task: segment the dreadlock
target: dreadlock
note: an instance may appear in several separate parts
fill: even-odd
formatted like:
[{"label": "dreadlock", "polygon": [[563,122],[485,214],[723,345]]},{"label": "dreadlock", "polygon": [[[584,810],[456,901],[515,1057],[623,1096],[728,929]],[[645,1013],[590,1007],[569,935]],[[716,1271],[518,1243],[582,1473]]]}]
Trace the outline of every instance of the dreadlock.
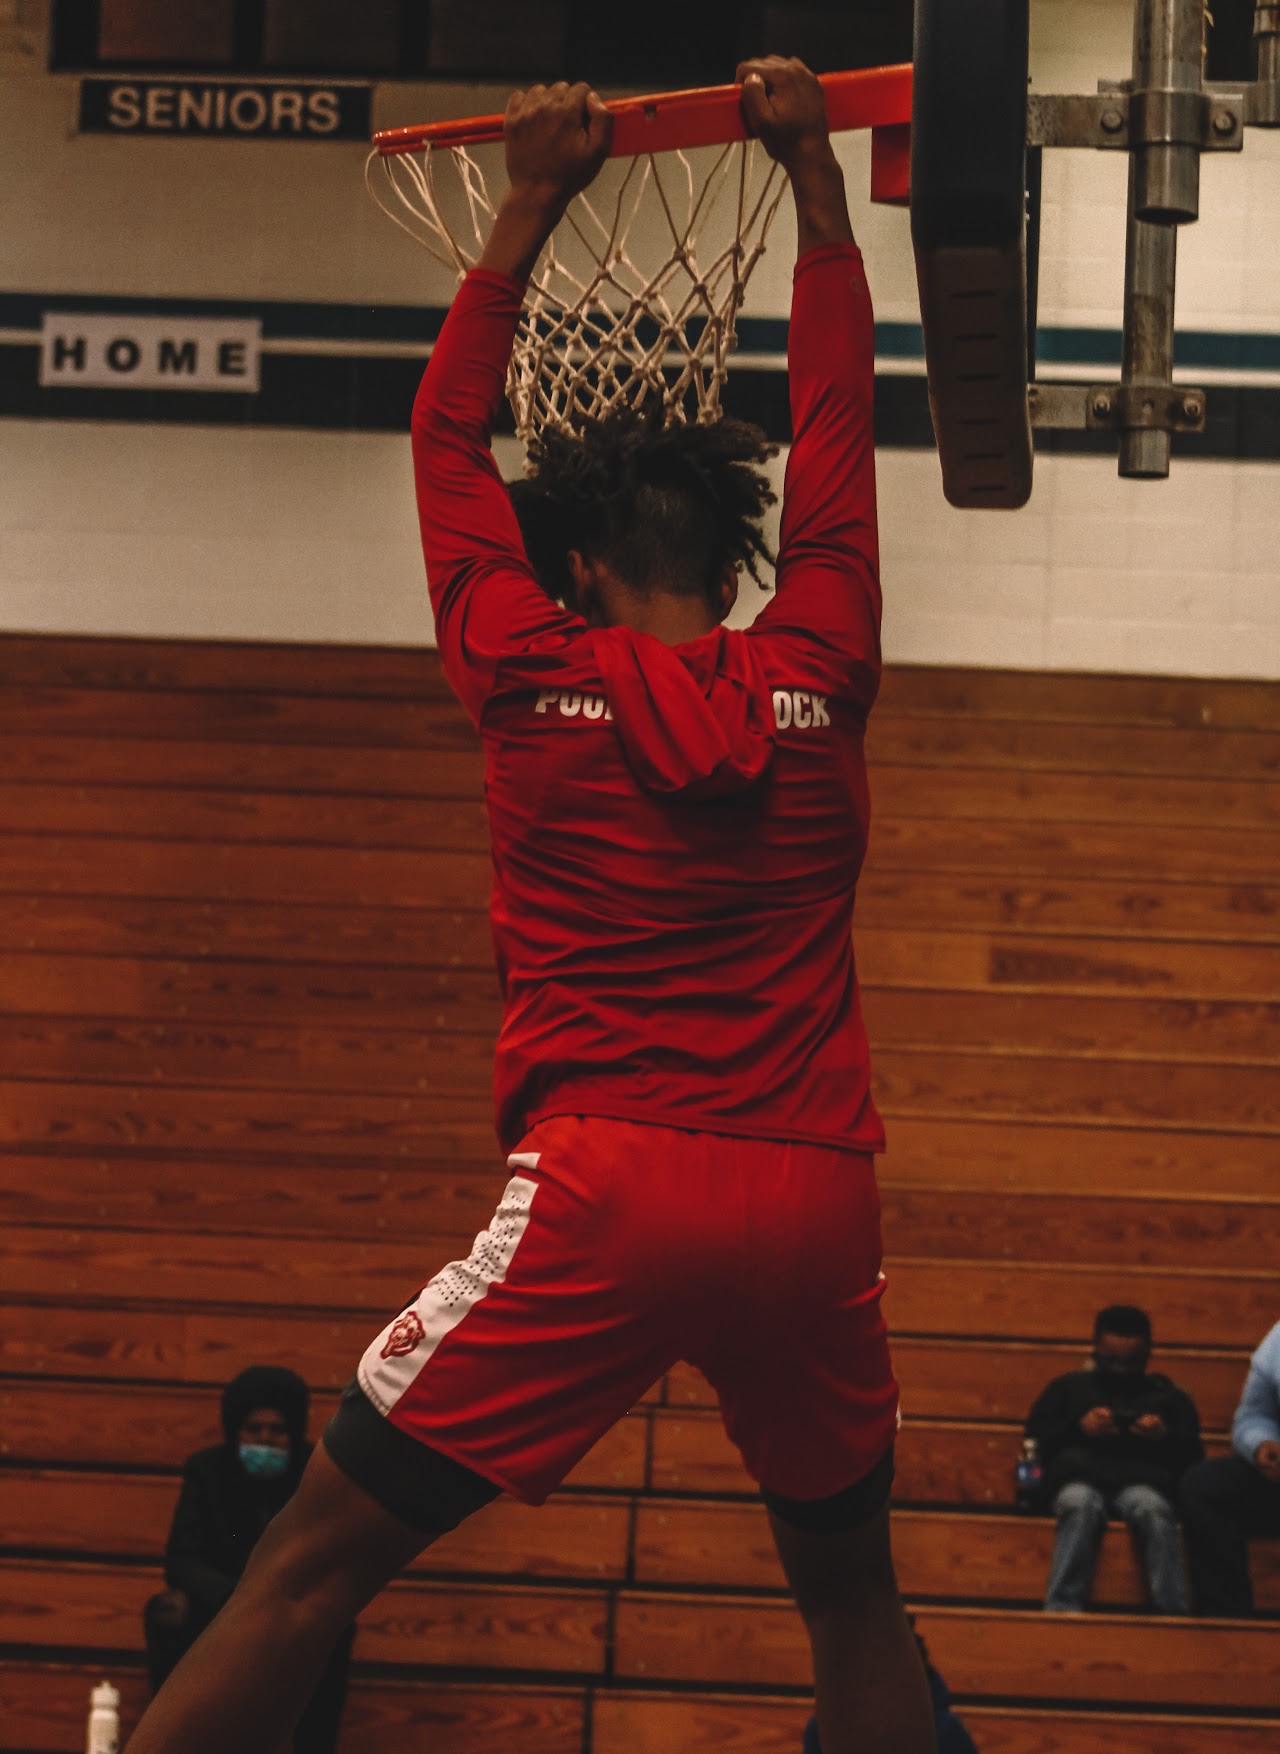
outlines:
[{"label": "dreadlock", "polygon": [[526,478],[508,485],[531,565],[548,595],[572,602],[572,582],[566,558],[571,549],[605,564],[642,596],[659,589],[683,596],[703,595],[714,604],[725,567],[743,565],[762,589],[761,564],[772,566],[773,558],[760,526],[765,509],[776,500],[762,465],[777,452],[759,427],[727,417],[713,424],[665,426],[660,404],[584,419],[571,431],[548,429],[530,443]]}]

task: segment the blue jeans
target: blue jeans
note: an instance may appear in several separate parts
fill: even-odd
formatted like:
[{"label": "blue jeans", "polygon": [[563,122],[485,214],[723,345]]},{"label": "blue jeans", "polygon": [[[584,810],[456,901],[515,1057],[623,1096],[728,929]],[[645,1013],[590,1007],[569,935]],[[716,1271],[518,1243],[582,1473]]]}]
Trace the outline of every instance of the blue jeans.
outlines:
[{"label": "blue jeans", "polygon": [[1135,1538],[1143,1561],[1151,1607],[1158,1614],[1188,1614],[1190,1601],[1178,1526],[1172,1504],[1149,1485],[1129,1485],[1108,1498],[1093,1486],[1076,1480],[1061,1487],[1052,1505],[1058,1528],[1044,1605],[1050,1611],[1079,1611],[1086,1607],[1097,1558],[1110,1510],[1124,1521]]}]

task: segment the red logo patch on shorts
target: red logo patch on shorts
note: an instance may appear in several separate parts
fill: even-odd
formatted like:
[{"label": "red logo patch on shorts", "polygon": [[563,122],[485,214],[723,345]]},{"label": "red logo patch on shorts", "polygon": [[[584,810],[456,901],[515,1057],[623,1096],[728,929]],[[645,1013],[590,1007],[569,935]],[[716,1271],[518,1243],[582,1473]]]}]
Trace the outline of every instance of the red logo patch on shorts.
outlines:
[{"label": "red logo patch on shorts", "polygon": [[425,1328],[415,1311],[410,1310],[400,1315],[392,1326],[379,1355],[384,1361],[394,1356],[403,1356],[412,1352],[425,1337]]}]

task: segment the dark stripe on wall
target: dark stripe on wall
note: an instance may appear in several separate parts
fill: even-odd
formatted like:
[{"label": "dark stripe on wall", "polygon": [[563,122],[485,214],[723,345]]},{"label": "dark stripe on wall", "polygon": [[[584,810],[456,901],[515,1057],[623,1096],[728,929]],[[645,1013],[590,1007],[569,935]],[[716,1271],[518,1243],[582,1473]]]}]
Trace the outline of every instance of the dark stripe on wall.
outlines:
[{"label": "dark stripe on wall", "polygon": [[[1212,385],[1206,389],[1206,431],[1202,434],[1172,435],[1172,453],[1187,459],[1280,462],[1280,388],[1253,386]],[[1046,431],[1035,434],[1035,447],[1038,452],[1115,455],[1116,439],[1109,433]]]},{"label": "dark stripe on wall", "polygon": [[[416,358],[263,354],[261,361],[261,391],[255,395],[199,392],[41,388],[38,381],[39,349],[35,344],[0,345],[0,414],[15,417],[334,430],[406,432],[422,365]],[[1174,436],[1174,453],[1189,458],[1280,462],[1280,388],[1214,385],[1208,392],[1208,424],[1204,435]],[[934,443],[924,378],[919,374],[877,374],[875,415],[878,446],[884,449],[932,449]],[[743,367],[731,375],[724,392],[725,411],[760,424],[775,442],[786,443],[790,436],[787,379],[781,371]],[[1036,434],[1038,451],[1107,454],[1115,451],[1114,439],[1106,434],[1049,431]],[[511,419],[504,403],[498,431],[511,432]]]},{"label": "dark stripe on wall", "polygon": [[[141,316],[243,317],[261,319],[263,339],[429,343],[438,336],[447,306],[367,305],[275,300],[233,300],[0,292],[0,329],[39,331],[46,310]],[[1176,335],[1176,358],[1179,368],[1280,372],[1280,334],[1186,330]],[[1086,327],[1040,327],[1037,336],[1037,358],[1042,365],[1118,367],[1121,355],[1120,330]],[[738,323],[739,352],[784,355],[789,325],[784,317],[742,317]],[[923,338],[919,323],[883,322],[875,324],[876,353],[882,359],[923,360]]]},{"label": "dark stripe on wall", "polygon": [[[1175,334],[1175,362],[1183,370],[1223,370],[1280,372],[1280,334],[1197,331],[1187,330]],[[1037,329],[1036,357],[1039,365],[1102,365],[1119,369],[1121,361],[1121,331],[1090,328],[1051,327]]]},{"label": "dark stripe on wall", "polygon": [[[44,388],[38,383],[40,351],[37,345],[0,345],[0,414],[19,417],[206,425],[284,427],[331,430],[408,431],[411,408],[424,363],[420,359],[322,355],[262,354],[260,362],[260,389],[257,394],[134,389]],[[505,428],[512,429],[504,403]]]}]

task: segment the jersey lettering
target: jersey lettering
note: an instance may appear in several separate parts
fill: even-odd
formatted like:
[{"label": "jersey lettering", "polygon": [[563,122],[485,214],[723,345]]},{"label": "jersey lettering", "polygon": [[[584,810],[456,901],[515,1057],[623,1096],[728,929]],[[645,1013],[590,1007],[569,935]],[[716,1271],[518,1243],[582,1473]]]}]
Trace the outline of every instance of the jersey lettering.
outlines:
[{"label": "jersey lettering", "polygon": [[830,727],[827,697],[802,690],[774,690],[772,696],[776,726],[780,731],[790,728],[803,729]]},{"label": "jersey lettering", "polygon": [[[831,723],[828,708],[828,697],[804,690],[773,690],[772,699],[776,725],[779,730],[793,728],[802,730],[829,728]],[[612,721],[614,715],[606,699],[602,695],[553,689],[540,691],[534,705],[535,713],[545,716],[554,705],[564,718],[581,718],[591,721]]]},{"label": "jersey lettering", "polygon": [[534,708],[535,713],[545,716],[552,705],[557,705],[561,715],[567,718],[573,718],[579,715],[588,720],[613,720],[613,714],[605,698],[599,695],[581,693],[576,691],[544,690],[539,693]]}]

